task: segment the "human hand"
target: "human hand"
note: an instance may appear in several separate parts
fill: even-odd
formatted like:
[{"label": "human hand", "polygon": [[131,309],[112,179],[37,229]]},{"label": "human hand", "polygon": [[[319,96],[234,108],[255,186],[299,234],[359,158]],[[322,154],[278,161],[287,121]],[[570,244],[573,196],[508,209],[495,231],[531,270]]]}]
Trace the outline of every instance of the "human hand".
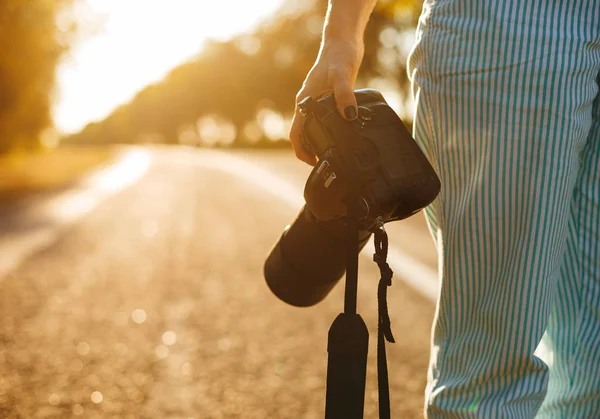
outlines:
[{"label": "human hand", "polygon": [[364,52],[364,45],[359,41],[346,42],[338,40],[324,42],[315,63],[307,75],[302,87],[296,96],[296,107],[289,134],[290,139],[297,158],[312,166],[316,165],[317,157],[304,147],[301,136],[301,116],[299,112],[298,103],[308,96],[317,99],[333,92],[338,112],[349,121],[357,118],[357,103],[353,92],[356,79]]}]

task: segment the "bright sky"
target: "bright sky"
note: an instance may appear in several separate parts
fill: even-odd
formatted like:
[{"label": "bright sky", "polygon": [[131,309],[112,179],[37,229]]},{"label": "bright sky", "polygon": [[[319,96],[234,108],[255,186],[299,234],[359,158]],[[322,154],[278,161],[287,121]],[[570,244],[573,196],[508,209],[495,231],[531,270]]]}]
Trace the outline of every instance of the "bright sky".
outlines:
[{"label": "bright sky", "polygon": [[75,132],[91,121],[101,119],[119,104],[126,102],[138,91],[148,84],[162,78],[169,70],[197,53],[206,38],[226,39],[237,33],[250,29],[259,21],[277,9],[283,0],[85,0],[86,5],[76,8],[76,15],[81,26],[85,28],[86,22],[102,20],[103,24],[98,33],[76,46],[58,72],[59,89],[54,111],[54,118],[57,129],[62,132]]}]

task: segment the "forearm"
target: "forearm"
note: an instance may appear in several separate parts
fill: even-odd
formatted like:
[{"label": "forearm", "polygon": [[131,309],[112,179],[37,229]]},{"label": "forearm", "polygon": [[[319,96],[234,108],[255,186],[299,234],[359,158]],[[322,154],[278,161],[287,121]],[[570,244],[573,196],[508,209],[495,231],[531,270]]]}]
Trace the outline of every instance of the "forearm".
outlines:
[{"label": "forearm", "polygon": [[329,6],[327,12],[323,34],[323,43],[330,41],[338,41],[350,43],[362,46],[364,33],[368,21],[377,1],[378,0],[329,0]]},{"label": "forearm", "polygon": [[[353,89],[364,54],[364,32],[371,14],[376,4],[376,0],[330,0],[324,26],[319,54],[296,97],[296,104],[308,96],[318,98],[328,93],[333,92],[338,112],[348,120],[354,120],[357,116],[357,103]],[[302,120],[297,105],[290,131],[290,139],[298,158],[311,165],[317,162],[316,156],[311,151],[306,149],[302,140]]]}]

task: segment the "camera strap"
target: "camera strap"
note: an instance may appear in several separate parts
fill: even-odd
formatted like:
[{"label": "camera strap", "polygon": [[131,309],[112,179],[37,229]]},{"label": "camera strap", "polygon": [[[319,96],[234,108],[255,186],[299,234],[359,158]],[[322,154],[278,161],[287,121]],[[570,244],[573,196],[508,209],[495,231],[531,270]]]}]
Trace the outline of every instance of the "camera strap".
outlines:
[{"label": "camera strap", "polygon": [[[391,415],[388,372],[385,342],[396,343],[391,331],[391,324],[388,311],[387,296],[387,287],[391,286],[393,273],[387,261],[389,243],[383,220],[379,218],[375,227],[371,229],[374,235],[375,252],[372,259],[378,266],[381,276],[378,285],[377,297],[378,301],[378,327],[377,350],[378,391],[379,413],[379,419],[390,419]],[[346,283],[344,306],[346,313],[356,313],[358,262],[358,221],[357,217],[358,197],[356,183],[350,182],[350,190],[347,221],[349,234],[347,260]],[[351,176],[351,180],[356,179]]]},{"label": "camera strap", "polygon": [[388,374],[385,341],[396,343],[392,334],[387,302],[387,287],[391,286],[393,273],[387,262],[388,246],[388,236],[385,230],[383,223],[381,222],[374,231],[374,235],[375,253],[373,259],[380,269],[381,277],[378,286],[378,328],[377,351],[378,384],[379,406],[379,415],[380,419],[390,419],[390,408],[389,381]]}]

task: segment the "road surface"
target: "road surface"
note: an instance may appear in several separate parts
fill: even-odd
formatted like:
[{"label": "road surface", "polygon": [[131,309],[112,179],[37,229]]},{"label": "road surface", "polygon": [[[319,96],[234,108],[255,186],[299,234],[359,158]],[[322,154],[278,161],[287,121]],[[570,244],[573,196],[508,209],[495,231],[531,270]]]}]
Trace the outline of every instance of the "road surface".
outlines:
[{"label": "road surface", "polygon": [[[109,168],[69,189],[36,196],[17,205],[0,209],[0,418],[322,418],[324,413],[327,330],[342,307],[342,286],[338,286],[323,302],[312,308],[294,308],[279,301],[269,292],[262,275],[264,257],[285,226],[300,208],[302,187],[309,168],[294,160],[289,151],[224,153],[207,150],[157,148],[126,151],[118,169]],[[387,345],[393,418],[421,417],[430,329],[433,314],[432,283],[436,268],[435,250],[421,214],[389,227],[397,265],[394,285],[389,290],[390,315],[397,343]],[[377,418],[377,390],[375,361],[377,268],[368,258],[361,259],[358,307],[371,333],[364,418]]]}]

